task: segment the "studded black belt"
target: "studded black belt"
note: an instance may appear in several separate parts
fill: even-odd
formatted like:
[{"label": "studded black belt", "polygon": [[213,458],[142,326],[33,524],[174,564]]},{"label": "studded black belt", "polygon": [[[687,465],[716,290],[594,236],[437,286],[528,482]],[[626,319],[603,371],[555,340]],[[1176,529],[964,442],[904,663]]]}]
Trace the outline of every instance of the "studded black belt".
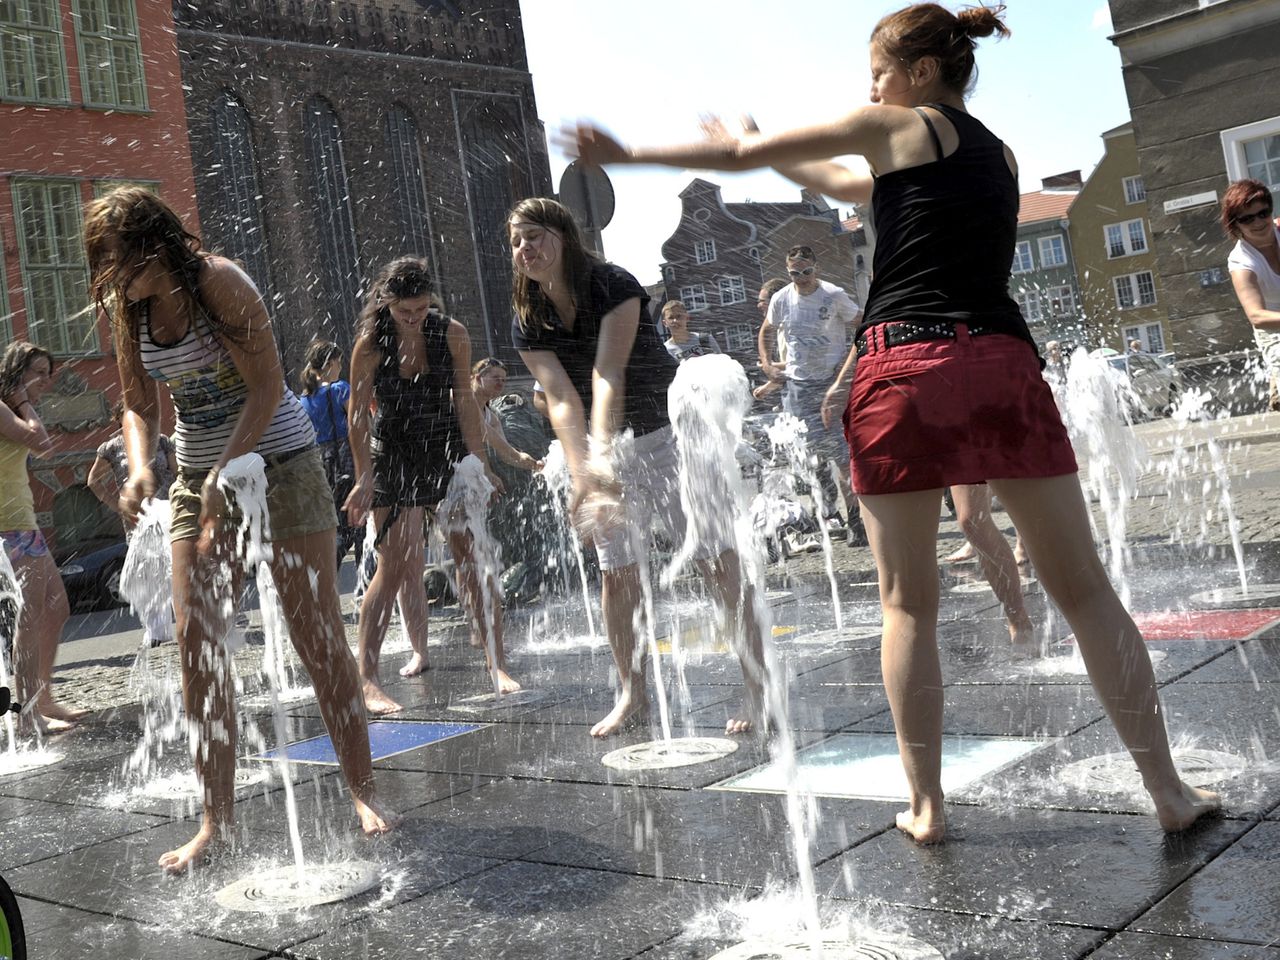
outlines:
[{"label": "studded black belt", "polygon": [[[857,356],[862,358],[868,351],[868,336],[878,337],[879,349],[886,349],[911,343],[943,339],[956,339],[956,331],[953,323],[942,321],[930,322],[908,321],[898,321],[873,327],[867,332],[859,335],[856,339]],[[978,324],[965,324],[970,337],[998,334],[1005,331]]]}]

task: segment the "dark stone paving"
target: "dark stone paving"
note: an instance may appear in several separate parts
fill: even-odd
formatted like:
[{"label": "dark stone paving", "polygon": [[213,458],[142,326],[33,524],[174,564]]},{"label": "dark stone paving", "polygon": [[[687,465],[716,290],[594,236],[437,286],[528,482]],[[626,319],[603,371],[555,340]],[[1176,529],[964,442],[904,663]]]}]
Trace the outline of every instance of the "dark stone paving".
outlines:
[{"label": "dark stone paving", "polygon": [[[296,764],[293,773],[300,839],[309,862],[371,860],[382,868],[382,885],[351,901],[274,916],[227,912],[212,897],[224,884],[292,861],[285,793],[279,776],[238,790],[232,850],[190,877],[162,877],[155,860],[193,834],[193,801],[145,798],[125,763],[140,739],[136,708],[50,743],[62,758],[53,766],[0,777],[0,868],[21,899],[33,957],[260,958],[538,957],[703,960],[765,931],[799,941],[799,877],[784,796],[713,788],[772,759],[760,740],[740,737],[738,750],[713,762],[660,770],[616,770],[602,764],[605,753],[658,737],[657,687],[649,719],[607,741],[592,740],[587,730],[613,703],[607,647],[529,648],[521,626],[510,631],[513,673],[542,698],[475,713],[458,712],[459,701],[488,692],[490,683],[460,631],[431,647],[433,669],[420,678],[399,679],[400,654],[384,656],[385,688],[406,707],[387,722],[476,723],[478,730],[377,761],[380,792],[405,822],[386,838],[360,837],[346,789],[333,765]],[[1225,813],[1173,838],[1161,833],[1140,793],[1104,793],[1062,778],[1066,764],[1122,749],[1083,672],[1070,664],[1069,630],[1040,594],[1028,603],[1055,660],[1023,663],[1009,657],[1007,632],[992,596],[944,591],[939,637],[948,733],[972,743],[982,738],[1035,739],[1036,751],[951,793],[948,843],[923,849],[892,828],[901,801],[818,797],[798,805],[810,817],[819,913],[825,929],[853,939],[912,934],[950,960],[1095,957],[1101,960],[1280,960],[1280,767],[1280,627],[1241,642],[1188,639],[1150,642],[1174,743],[1242,757],[1239,774],[1220,784]],[[846,630],[833,632],[825,581],[814,581],[773,607],[778,674],[788,685],[788,720],[799,746],[893,730],[880,676],[874,587],[846,588]],[[736,656],[692,638],[679,659],[664,646],[661,664],[676,736],[722,737],[725,719],[739,706],[741,675]],[[1166,571],[1136,591],[1139,610],[1185,609],[1188,590]],[[323,734],[314,700],[287,705],[286,741]],[[277,740],[274,723],[257,707],[247,712],[258,732],[239,741],[245,758]],[[155,767],[162,776],[186,771],[181,735]]]}]

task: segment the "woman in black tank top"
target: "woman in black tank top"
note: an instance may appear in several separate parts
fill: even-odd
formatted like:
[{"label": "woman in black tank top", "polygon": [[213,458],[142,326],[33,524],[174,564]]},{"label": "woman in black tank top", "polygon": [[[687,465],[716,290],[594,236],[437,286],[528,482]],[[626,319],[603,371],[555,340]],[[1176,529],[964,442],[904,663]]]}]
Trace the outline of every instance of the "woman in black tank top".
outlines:
[{"label": "woman in black tank top", "polygon": [[[988,481],[1021,532],[1041,581],[1072,627],[1097,691],[1140,770],[1164,830],[1181,831],[1218,804],[1217,796],[1183,785],[1173,764],[1150,660],[1138,628],[1117,597],[1096,552],[1070,446],[1022,319],[1007,292],[1018,206],[1013,154],[964,110],[974,66],[974,38],[1008,34],[998,8],[976,7],[955,14],[928,2],[889,14],[878,23],[871,37],[872,104],[828,123],[776,134],[653,148],[626,147],[595,127],[580,125],[572,139],[582,160],[596,164],[655,163],[684,168],[738,170],[773,167],[842,199],[873,203],[877,230],[874,279],[862,328],[831,395],[849,397],[845,423],[865,525],[880,573],[884,680],[911,789],[910,808],[898,815],[898,826],[922,843],[944,839],[945,819],[940,781],[943,685],[936,644],[938,585],[936,542],[943,486]],[[865,156],[874,176],[858,175],[832,164],[829,158],[848,154]]]}]

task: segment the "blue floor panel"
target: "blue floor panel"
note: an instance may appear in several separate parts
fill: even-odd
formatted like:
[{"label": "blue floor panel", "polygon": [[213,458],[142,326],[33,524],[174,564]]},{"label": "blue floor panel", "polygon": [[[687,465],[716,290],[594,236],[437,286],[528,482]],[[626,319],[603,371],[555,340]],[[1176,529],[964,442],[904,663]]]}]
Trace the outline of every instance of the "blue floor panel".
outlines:
[{"label": "blue floor panel", "polygon": [[[414,750],[427,745],[470,733],[483,728],[485,724],[425,722],[374,721],[369,724],[369,736],[372,758],[376,761]],[[288,744],[285,749],[286,757],[290,762],[333,765],[339,764],[330,738],[326,735]],[[279,750],[272,750],[247,758],[252,760],[273,761],[280,758]]]}]

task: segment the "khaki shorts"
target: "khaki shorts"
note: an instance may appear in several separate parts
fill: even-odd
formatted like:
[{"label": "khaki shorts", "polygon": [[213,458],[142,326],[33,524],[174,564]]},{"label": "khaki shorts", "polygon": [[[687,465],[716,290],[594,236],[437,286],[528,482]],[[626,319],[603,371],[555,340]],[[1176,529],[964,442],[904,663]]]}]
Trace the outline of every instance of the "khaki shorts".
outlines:
[{"label": "khaki shorts", "polygon": [[[319,449],[313,446],[302,450],[263,456],[266,463],[268,521],[271,541],[280,541],[337,528],[337,519],[333,504],[333,495],[328,483]],[[171,520],[170,542],[196,538],[199,534],[200,491],[208,471],[181,471],[170,489]],[[226,521],[233,530],[241,522],[241,512],[231,500]]]}]

